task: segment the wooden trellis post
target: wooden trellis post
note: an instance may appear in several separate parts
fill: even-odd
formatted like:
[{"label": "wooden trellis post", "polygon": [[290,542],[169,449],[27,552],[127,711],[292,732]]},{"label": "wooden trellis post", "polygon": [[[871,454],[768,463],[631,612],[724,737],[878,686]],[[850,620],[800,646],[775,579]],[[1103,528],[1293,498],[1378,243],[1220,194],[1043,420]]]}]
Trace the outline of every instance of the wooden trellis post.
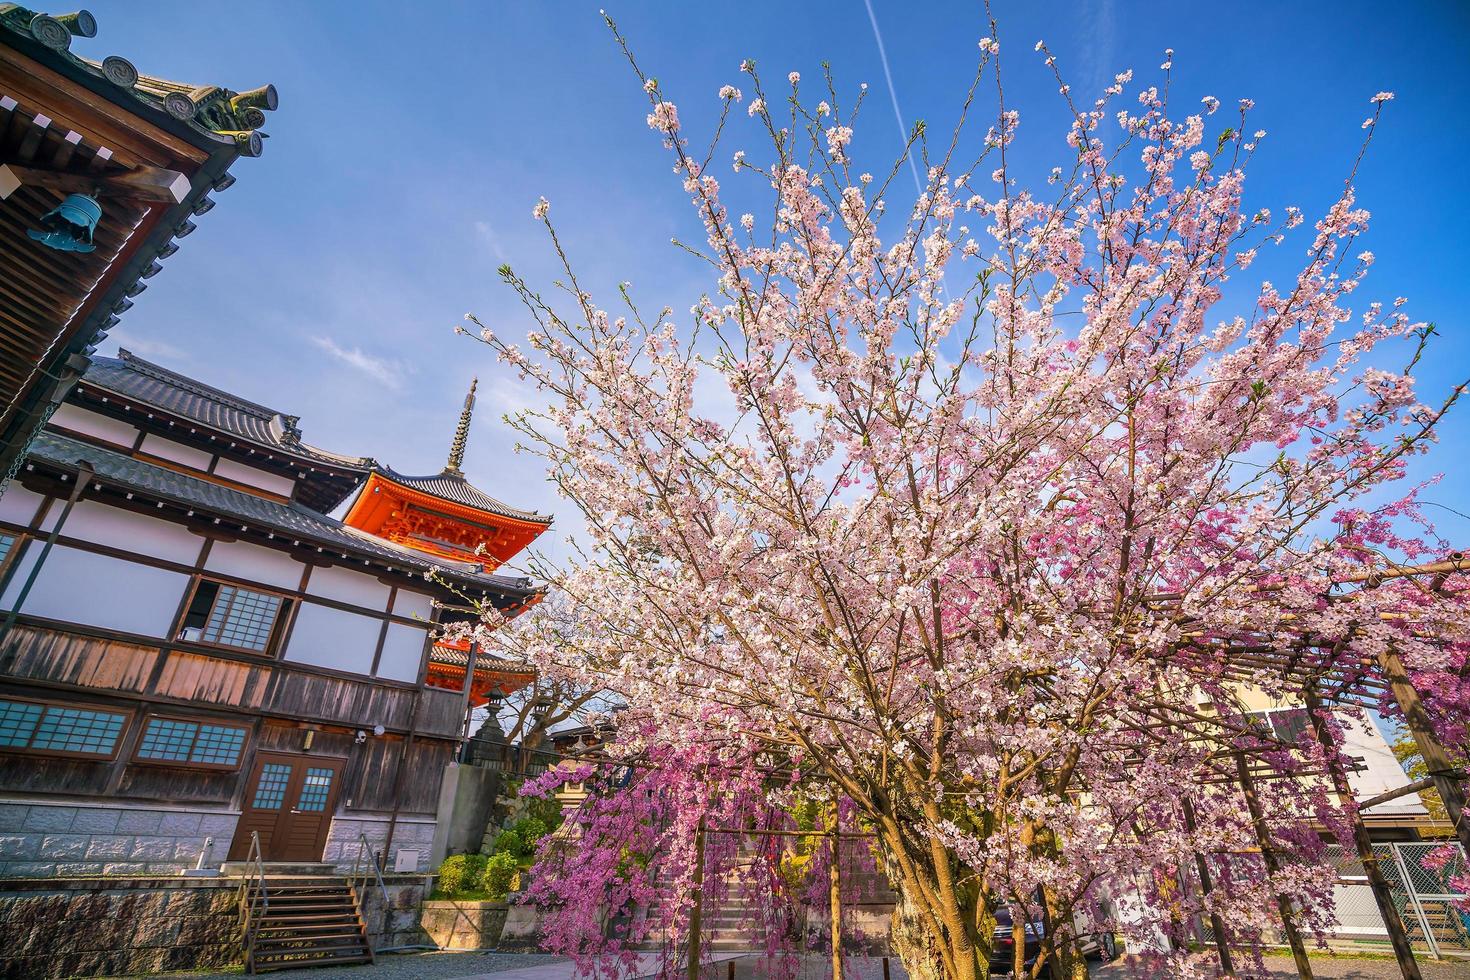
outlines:
[{"label": "wooden trellis post", "polygon": [[[1218,913],[1212,910],[1209,916],[1223,976],[1234,976],[1233,961],[1229,946],[1225,925]],[[1204,855],[1196,851],[1194,855],[1197,870],[1203,892],[1207,897],[1213,889],[1211,876],[1207,861]],[[1193,835],[1198,828],[1194,808],[1190,799],[1186,796],[1181,798],[1184,823],[1186,831]]]},{"label": "wooden trellis post", "polygon": [[1378,654],[1379,662],[1394,698],[1403,713],[1405,724],[1411,733],[1462,847],[1470,859],[1470,826],[1466,820],[1466,801],[1463,786],[1455,774],[1449,756],[1435,735],[1430,718],[1396,650],[1385,646]]},{"label": "wooden trellis post", "polygon": [[[1362,864],[1381,917],[1385,923],[1394,952],[1405,980],[1421,980],[1421,974],[1399,911],[1394,902],[1391,890],[1380,868],[1365,826],[1357,807],[1352,806],[1352,827],[1357,854]],[[1322,747],[1335,792],[1346,801],[1351,801],[1353,796],[1336,741],[1325,720],[1319,713],[1322,708],[1320,699],[1314,691],[1307,689],[1303,695],[1315,736]]]},{"label": "wooden trellis post", "polygon": [[705,818],[701,815],[696,830],[693,880],[691,891],[691,908],[689,924],[687,975],[688,980],[699,980],[700,970],[700,961],[705,843]]},{"label": "wooden trellis post", "polygon": [[832,980],[842,980],[843,971],[841,941],[841,913],[839,851],[840,838],[839,831],[838,806],[834,801],[831,808],[829,832],[831,844],[831,855],[829,865],[831,952]]},{"label": "wooden trellis post", "polygon": [[[1268,873],[1274,875],[1278,873],[1280,866],[1270,842],[1269,833],[1245,755],[1237,752],[1235,758],[1240,784]],[[1285,895],[1277,893],[1276,899],[1284,930],[1291,948],[1299,976],[1304,980],[1313,980],[1313,973],[1304,942],[1294,920],[1295,913],[1290,901]]]}]

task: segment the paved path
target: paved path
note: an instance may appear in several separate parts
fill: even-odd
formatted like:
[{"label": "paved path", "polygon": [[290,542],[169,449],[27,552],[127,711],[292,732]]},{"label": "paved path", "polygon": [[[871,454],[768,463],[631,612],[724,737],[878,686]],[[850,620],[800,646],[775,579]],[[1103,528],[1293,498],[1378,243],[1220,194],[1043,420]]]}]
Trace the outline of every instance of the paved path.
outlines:
[{"label": "paved path", "polygon": [[[375,965],[291,970],[271,974],[272,980],[575,980],[575,965],[565,958],[542,954],[440,952],[432,953],[381,955]],[[1339,957],[1318,953],[1311,957],[1317,980],[1402,980],[1398,967],[1391,959]],[[765,975],[759,955],[719,954],[715,965],[704,969],[705,980],[727,980],[733,962],[735,980],[761,980]],[[1424,980],[1470,980],[1470,960],[1435,962],[1426,958],[1419,960]],[[883,980],[881,959],[850,957],[848,980]],[[1107,966],[1091,965],[1092,980],[1129,980],[1137,974],[1125,958]],[[830,964],[824,956],[805,955],[796,980],[829,980]],[[641,954],[636,965],[619,973],[619,980],[640,980],[657,974],[657,954]],[[1270,956],[1265,959],[1274,980],[1297,980],[1298,976],[1291,958]],[[222,973],[169,974],[170,980],[218,980],[241,977],[239,970]],[[890,980],[907,980],[907,975],[896,958],[890,961]]]}]

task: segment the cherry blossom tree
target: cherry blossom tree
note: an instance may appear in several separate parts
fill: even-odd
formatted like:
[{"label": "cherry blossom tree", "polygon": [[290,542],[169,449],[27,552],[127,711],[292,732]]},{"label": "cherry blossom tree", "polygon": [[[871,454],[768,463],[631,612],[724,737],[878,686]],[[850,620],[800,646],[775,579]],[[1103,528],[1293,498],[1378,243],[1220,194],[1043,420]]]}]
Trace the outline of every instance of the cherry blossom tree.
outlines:
[{"label": "cherry blossom tree", "polygon": [[[1357,244],[1369,225],[1352,177],[1322,215],[1245,205],[1245,173],[1266,136],[1252,125],[1252,102],[1170,105],[1170,58],[1142,85],[1125,72],[1095,101],[1077,103],[1043,44],[1034,57],[1055,76],[1072,121],[1051,176],[1032,185],[1013,161],[1022,117],[1008,101],[993,22],[957,127],[937,141],[918,125],[904,151],[922,162],[923,191],[908,201],[899,186],[905,158],[875,176],[856,164],[860,89],[849,101],[829,76],[811,94],[795,72],[773,87],[749,61],[721,92],[714,137],[696,144],[666,87],[628,59],[650,101],[646,124],[664,141],[704,235],[679,246],[706,264],[710,287],[687,312],[644,308],[626,283],[613,305],[596,302],[557,237],[550,203],[535,204],[565,271],[550,293],[501,268],[534,320],[524,347],[474,321],[474,332],[544,395],[548,406],[511,419],[587,524],[586,548],[567,565],[537,564],[578,620],[557,642],[501,625],[490,640],[627,703],[613,752],[665,790],[595,798],[585,820],[581,889],[560,888],[561,935],[591,935],[597,909],[645,898],[650,879],[630,872],[625,848],[668,855],[676,882],[689,882],[692,827],[702,817],[742,826],[815,796],[848,813],[853,831],[868,833],[898,901],[892,936],[911,976],[973,979],[987,974],[1000,904],[1047,916],[1048,958],[1067,976],[1083,970],[1070,941],[1105,888],[1115,927],[1175,975],[1208,972],[1207,958],[1180,943],[1193,916],[1214,914],[1247,946],[1292,915],[1306,931],[1325,925],[1332,877],[1312,823],[1344,833],[1344,804],[1321,777],[1329,752],[1252,733],[1239,694],[1246,687],[1288,701],[1301,694],[1303,656],[1321,678],[1344,680],[1391,644],[1417,676],[1438,678],[1432,708],[1444,738],[1463,741],[1467,685],[1464,575],[1341,585],[1445,550],[1401,481],[1464,386],[1421,402],[1412,373],[1435,335],[1404,302],[1360,299],[1374,257]],[[1257,780],[1253,822],[1232,777],[1242,756],[1293,777]],[[1291,273],[1272,282],[1249,278],[1262,256]],[[590,955],[624,947],[617,937],[563,946]],[[1216,879],[1210,893],[1188,882],[1201,855]],[[966,126],[982,102],[994,102],[993,125]],[[726,209],[729,196],[764,201],[742,215]],[[1368,139],[1392,95],[1372,98]],[[734,134],[753,134],[759,148],[730,153]],[[727,193],[728,164],[748,186]]]}]

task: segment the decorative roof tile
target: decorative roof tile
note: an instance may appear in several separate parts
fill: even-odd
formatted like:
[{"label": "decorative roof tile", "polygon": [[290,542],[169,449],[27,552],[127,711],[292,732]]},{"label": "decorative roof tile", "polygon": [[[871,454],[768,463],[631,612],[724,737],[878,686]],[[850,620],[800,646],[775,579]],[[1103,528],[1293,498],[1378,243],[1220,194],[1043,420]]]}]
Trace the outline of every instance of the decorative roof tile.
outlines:
[{"label": "decorative roof tile", "polygon": [[96,19],[86,10],[55,16],[35,11],[13,3],[0,3],[0,28],[45,46],[75,69],[103,79],[133,102],[162,112],[215,141],[232,142],[243,156],[260,156],[266,112],[278,107],[278,95],[272,84],[241,93],[218,86],[195,86],[141,74],[127,59],[114,55],[98,61],[82,57],[69,51],[74,36],[90,38],[97,34]]}]

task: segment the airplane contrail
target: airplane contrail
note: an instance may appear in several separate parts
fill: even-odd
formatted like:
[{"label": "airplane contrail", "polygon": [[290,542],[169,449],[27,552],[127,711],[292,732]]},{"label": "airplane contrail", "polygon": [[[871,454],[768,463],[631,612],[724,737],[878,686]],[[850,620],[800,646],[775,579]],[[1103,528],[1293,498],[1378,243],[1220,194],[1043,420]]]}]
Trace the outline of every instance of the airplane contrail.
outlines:
[{"label": "airplane contrail", "polygon": [[[899,127],[901,143],[907,147],[909,132],[905,125],[899,103],[884,44],[871,0],[864,0],[865,5],[871,24],[897,123]],[[924,190],[911,149],[906,155],[917,192],[922,195]]]}]

